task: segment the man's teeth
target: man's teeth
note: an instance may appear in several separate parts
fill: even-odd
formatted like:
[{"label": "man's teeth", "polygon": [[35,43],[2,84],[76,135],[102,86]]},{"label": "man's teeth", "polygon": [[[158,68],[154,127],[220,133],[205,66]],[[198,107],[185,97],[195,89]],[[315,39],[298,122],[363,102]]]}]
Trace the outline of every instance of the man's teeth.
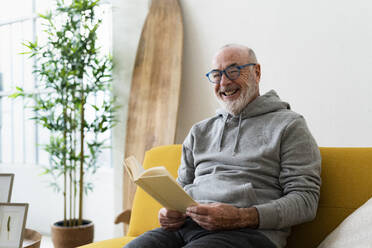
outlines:
[{"label": "man's teeth", "polygon": [[232,94],[236,93],[237,90],[232,90],[234,91],[226,91],[222,93],[226,96],[234,95]]}]

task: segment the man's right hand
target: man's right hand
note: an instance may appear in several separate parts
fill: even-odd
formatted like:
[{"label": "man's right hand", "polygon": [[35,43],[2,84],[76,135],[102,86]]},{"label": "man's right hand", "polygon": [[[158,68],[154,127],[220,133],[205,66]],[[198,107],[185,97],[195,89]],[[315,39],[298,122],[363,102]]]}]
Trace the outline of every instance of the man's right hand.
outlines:
[{"label": "man's right hand", "polygon": [[162,208],[159,210],[158,217],[161,227],[165,229],[166,230],[176,230],[180,228],[184,223],[186,218],[186,215],[182,213],[175,210],[169,210],[165,208]]}]

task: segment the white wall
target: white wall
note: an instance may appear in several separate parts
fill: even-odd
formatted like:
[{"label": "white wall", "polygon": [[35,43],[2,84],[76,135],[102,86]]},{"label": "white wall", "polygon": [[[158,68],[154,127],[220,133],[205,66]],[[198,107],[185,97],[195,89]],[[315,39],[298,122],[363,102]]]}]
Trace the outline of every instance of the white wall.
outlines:
[{"label": "white wall", "polygon": [[[118,102],[122,105],[118,113],[119,124],[113,129],[113,147],[114,169],[114,193],[113,210],[116,217],[123,209],[122,185],[123,173],[122,161],[124,157],[127,111],[132,74],[136,53],[138,43],[143,24],[148,10],[148,1],[126,0],[127,1],[118,0],[112,0],[113,6],[113,50],[115,67],[114,70],[114,92],[118,98]],[[123,235],[123,225],[115,225],[114,232],[111,237],[119,237]]]},{"label": "white wall", "polygon": [[[281,1],[271,0],[258,1],[246,0],[180,0],[184,21],[184,48],[182,89],[176,139],[177,143],[181,143],[188,132],[192,124],[213,114],[217,106],[212,89],[204,75],[210,68],[210,61],[217,49],[227,43],[235,43],[246,44],[254,49],[262,66],[261,92],[264,93],[271,89],[275,89],[283,99],[289,102],[294,110],[304,115],[312,132],[320,146],[372,146],[372,99],[372,74],[369,70],[372,64],[372,2],[365,0],[329,0],[325,1],[319,0],[307,1],[285,0]],[[124,45],[130,43],[125,54],[120,54],[119,60],[126,62],[127,68],[132,69],[133,53],[128,51],[134,47],[133,42],[139,39],[141,27],[139,23],[143,22],[147,11],[148,0],[129,0],[120,2],[122,19],[126,24],[119,41]],[[125,77],[125,81],[131,79],[129,74]]]},{"label": "white wall", "polygon": [[261,92],[264,93],[271,89],[275,89],[283,99],[289,102],[294,110],[304,115],[317,141],[320,146],[372,146],[372,75],[371,71],[372,61],[372,1],[320,0],[306,1],[286,0],[282,1],[270,0],[259,1],[245,0],[216,0],[212,1],[200,0],[181,0],[184,18],[185,37],[182,91],[177,137],[177,141],[181,143],[193,123],[212,114],[217,106],[210,86],[204,75],[208,71],[211,58],[218,48],[227,43],[239,43],[248,45],[254,49],[262,66]]}]

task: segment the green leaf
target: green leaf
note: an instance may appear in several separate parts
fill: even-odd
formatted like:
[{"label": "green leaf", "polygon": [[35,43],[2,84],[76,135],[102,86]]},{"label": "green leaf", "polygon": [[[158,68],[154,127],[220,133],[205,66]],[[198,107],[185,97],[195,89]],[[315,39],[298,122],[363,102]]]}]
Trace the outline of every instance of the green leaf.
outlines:
[{"label": "green leaf", "polygon": [[38,46],[37,39],[35,42],[27,41],[29,43],[22,43],[22,45],[27,47],[32,50],[35,50]]},{"label": "green leaf", "polygon": [[46,174],[50,174],[52,172],[48,169],[45,169],[41,174],[40,172],[39,176],[46,175]]},{"label": "green leaf", "polygon": [[47,15],[44,15],[39,13],[38,16],[44,19],[49,20],[51,19],[51,13],[47,13]]},{"label": "green leaf", "polygon": [[23,92],[24,91],[23,88],[16,86],[16,89],[19,91]]},{"label": "green leaf", "polygon": [[9,98],[13,98],[14,99],[20,96],[24,96],[24,94],[22,93],[17,92],[15,93],[14,93],[8,96]]},{"label": "green leaf", "polygon": [[31,54],[33,52],[22,52],[17,54],[21,55]]},{"label": "green leaf", "polygon": [[97,111],[99,111],[99,108],[95,105],[90,105]]}]

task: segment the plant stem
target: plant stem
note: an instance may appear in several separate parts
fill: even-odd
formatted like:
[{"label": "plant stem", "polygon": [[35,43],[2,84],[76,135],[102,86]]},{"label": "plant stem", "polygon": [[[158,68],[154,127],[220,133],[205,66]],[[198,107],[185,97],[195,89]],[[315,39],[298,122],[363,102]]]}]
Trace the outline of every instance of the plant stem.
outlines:
[{"label": "plant stem", "polygon": [[72,170],[73,162],[71,159],[73,153],[72,148],[72,132],[71,134],[72,126],[72,111],[70,107],[69,114],[69,146],[70,152],[69,150],[70,156],[70,160],[69,158],[70,165],[69,176],[70,180],[69,183],[70,189],[69,194],[70,212],[69,210],[70,218],[70,226],[74,226],[72,214],[72,205],[73,187],[73,174],[72,176],[73,171]]},{"label": "plant stem", "polygon": [[80,117],[81,115],[80,132],[80,178],[79,199],[79,218],[78,225],[82,225],[82,218],[83,200],[84,180],[83,182],[84,174],[84,121],[85,123],[84,114],[84,106],[85,102],[84,95],[84,88],[83,79],[81,82],[81,110]]},{"label": "plant stem", "polygon": [[[76,159],[74,159],[74,212],[73,214],[75,222],[76,222],[76,202],[77,192],[76,175]],[[74,133],[73,131],[74,139],[74,147],[73,149],[74,153],[74,157],[76,156],[76,152],[75,152],[77,148],[77,142],[76,127],[74,127]],[[74,115],[74,119],[76,118]]]},{"label": "plant stem", "polygon": [[[66,196],[67,190],[67,168],[66,153],[67,149],[66,145],[67,141],[66,136],[67,138],[67,128],[66,124],[67,118],[66,107],[64,104],[63,109],[64,128],[63,133],[63,154],[64,180],[64,194],[63,192],[64,198],[64,226],[67,226],[67,194]],[[64,96],[62,93],[62,102],[64,102]]]},{"label": "plant stem", "polygon": [[12,217],[8,216],[7,227],[8,237],[8,241],[10,237],[9,238],[10,232],[10,224],[11,218]]}]

